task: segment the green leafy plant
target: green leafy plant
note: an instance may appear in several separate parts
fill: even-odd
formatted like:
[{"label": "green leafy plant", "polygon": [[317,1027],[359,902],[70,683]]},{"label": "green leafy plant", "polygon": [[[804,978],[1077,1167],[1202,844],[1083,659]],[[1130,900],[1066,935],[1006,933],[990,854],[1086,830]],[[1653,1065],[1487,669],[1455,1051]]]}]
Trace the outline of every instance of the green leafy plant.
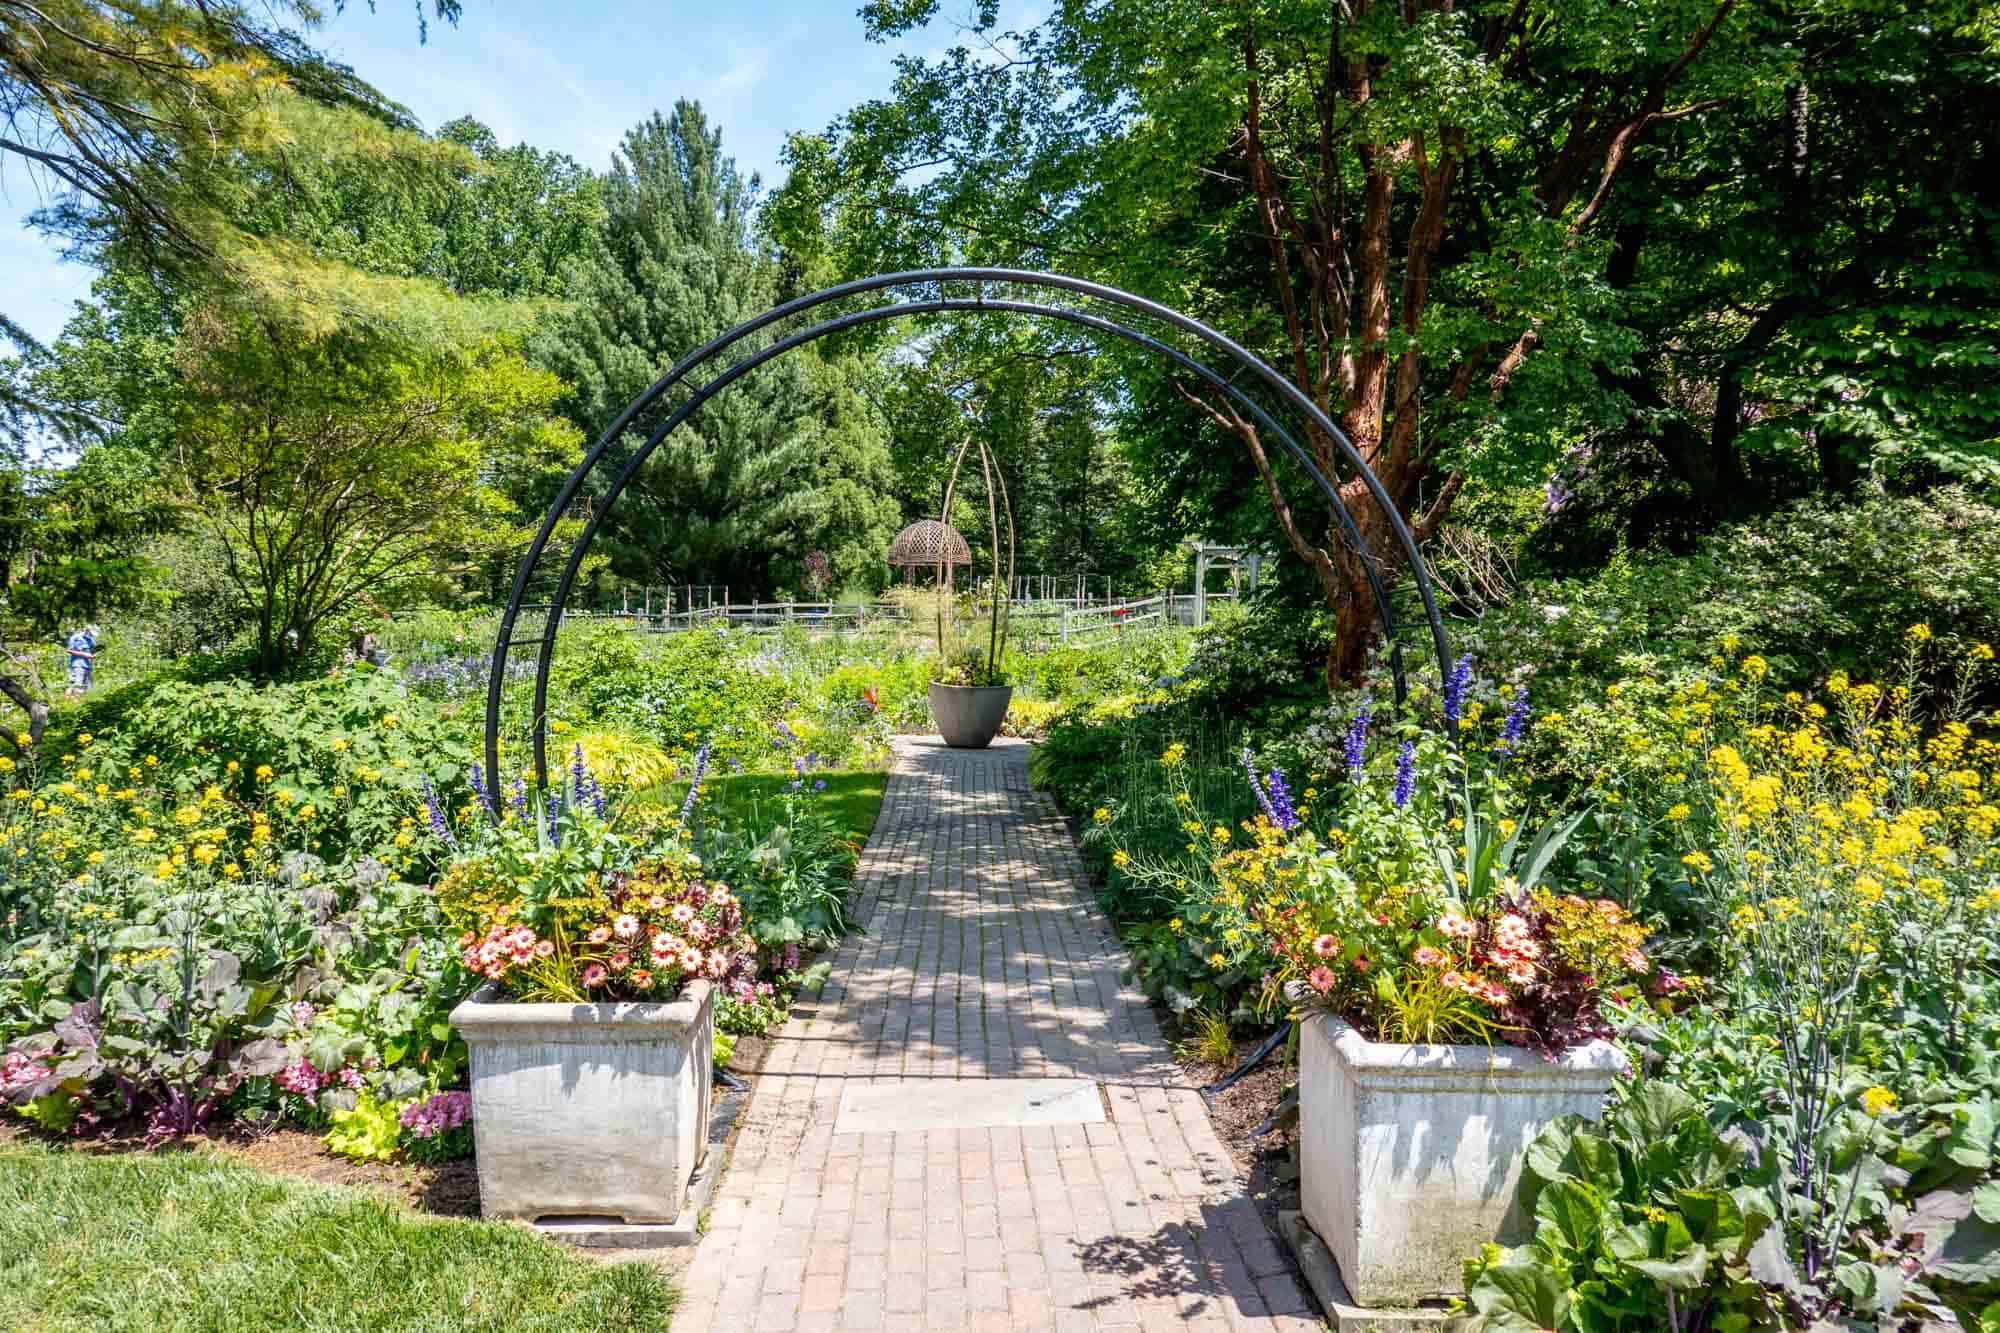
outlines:
[{"label": "green leafy plant", "polygon": [[1714,1131],[1691,1096],[1669,1083],[1647,1082],[1612,1107],[1600,1124],[1569,1115],[1549,1124],[1528,1148],[1518,1206],[1534,1225],[1531,1241],[1513,1249],[1492,1245],[1466,1264],[1467,1303],[1475,1313],[1471,1333],[1525,1333],[1528,1329],[1578,1333],[1685,1333],[1779,1327],[1774,1306],[1762,1284],[1783,1264],[1783,1244],[1769,1196],[1756,1189],[1730,1183],[1745,1150]]},{"label": "green leafy plant", "polygon": [[379,1100],[364,1092],[356,1097],[352,1108],[335,1108],[329,1113],[333,1128],[322,1138],[329,1148],[338,1155],[362,1161],[386,1161],[395,1157],[401,1141],[402,1129],[399,1117],[401,1107],[396,1103]]}]

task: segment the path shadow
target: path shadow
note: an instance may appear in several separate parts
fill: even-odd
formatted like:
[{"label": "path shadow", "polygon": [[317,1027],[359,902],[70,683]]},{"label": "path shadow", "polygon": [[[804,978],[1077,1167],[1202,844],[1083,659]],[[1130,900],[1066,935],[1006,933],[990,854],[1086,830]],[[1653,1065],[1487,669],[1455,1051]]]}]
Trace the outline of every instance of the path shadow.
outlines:
[{"label": "path shadow", "polygon": [[[1074,1309],[1096,1309],[1134,1300],[1171,1300],[1184,1320],[1210,1314],[1252,1317],[1291,1312],[1270,1309],[1257,1279],[1290,1274],[1290,1266],[1250,1199],[1239,1198],[1201,1205],[1198,1222],[1170,1222],[1145,1235],[1113,1234],[1075,1245],[1086,1277],[1120,1279],[1117,1293],[1096,1295],[1074,1303]],[[1286,1305],[1298,1288],[1291,1282]]]}]

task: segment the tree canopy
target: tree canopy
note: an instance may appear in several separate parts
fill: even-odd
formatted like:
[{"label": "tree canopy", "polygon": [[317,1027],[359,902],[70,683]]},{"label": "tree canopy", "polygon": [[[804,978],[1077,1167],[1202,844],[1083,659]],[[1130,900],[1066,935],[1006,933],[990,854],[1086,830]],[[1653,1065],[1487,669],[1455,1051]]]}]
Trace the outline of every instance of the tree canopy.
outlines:
[{"label": "tree canopy", "polygon": [[[988,5],[965,40],[942,56],[901,58],[893,95],[858,106],[822,135],[795,136],[772,226],[804,267],[835,273],[960,260],[1046,266],[1103,277],[1204,314],[1277,363],[1344,428],[1422,538],[1435,534],[1466,487],[1540,483],[1577,442],[1619,432],[1648,442],[1701,507],[1718,514],[1756,499],[1732,450],[1812,451],[1832,481],[1894,453],[1963,465],[1991,448],[1985,410],[1911,392],[1925,365],[1976,378],[1990,349],[1991,206],[1991,7],[1682,0],[1636,8],[1597,0],[1399,5],[1271,0],[1222,8],[1177,0],[1063,4],[1026,32],[1000,33]],[[1163,480],[1202,470],[1210,486],[1240,494],[1244,471],[1203,468],[1217,432],[1239,443],[1276,532],[1317,577],[1340,628],[1331,673],[1355,676],[1375,635],[1374,610],[1359,563],[1299,477],[1227,406],[1158,375],[1136,382],[1135,457]],[[1820,198],[1839,238],[1831,253],[1771,244]],[[863,10],[878,35],[904,35],[935,19],[938,4],[882,2]],[[1386,521],[1350,476],[1344,486],[1369,548],[1394,568]],[[1898,148],[1903,125],[1955,127],[1917,154]],[[1899,128],[1866,143],[1870,96]],[[1912,77],[1924,51],[1945,57],[1945,78]],[[1324,469],[1345,476],[1330,439],[1309,440]],[[1897,365],[1860,390],[1855,370],[1891,358]]]}]

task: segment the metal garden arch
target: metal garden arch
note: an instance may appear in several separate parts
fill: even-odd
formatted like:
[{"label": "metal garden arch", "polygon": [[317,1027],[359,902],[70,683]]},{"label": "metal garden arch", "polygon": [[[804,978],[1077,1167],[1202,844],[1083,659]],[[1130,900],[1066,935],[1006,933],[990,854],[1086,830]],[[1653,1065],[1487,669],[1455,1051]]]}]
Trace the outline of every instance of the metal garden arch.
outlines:
[{"label": "metal garden arch", "polygon": [[[865,324],[937,313],[995,313],[1057,320],[1123,340],[1162,358],[1221,394],[1279,443],[1305,470],[1333,509],[1351,547],[1360,554],[1384,622],[1399,704],[1407,686],[1395,617],[1380,570],[1334,484],[1272,410],[1294,412],[1330,438],[1382,509],[1415,577],[1440,673],[1450,655],[1427,564],[1397,507],[1344,433],[1309,397],[1271,366],[1226,336],[1185,314],[1120,289],[1064,275],[1000,268],[965,267],[893,272],[845,283],[786,302],[722,334],[685,357],[630,404],[604,431],[562,486],[518,568],[492,653],[487,699],[485,757],[489,774],[500,773],[500,713],[510,651],[538,644],[531,727],[536,782],[547,786],[547,691],[561,619],[579,571],[603,518],[653,451],[704,403],[754,369],[808,343]],[[537,638],[515,639],[516,626],[559,524],[592,474],[608,464],[616,471],[570,549],[547,604],[545,625]],[[639,447],[620,457],[614,451],[643,416],[657,409],[670,409]],[[1222,354],[1228,376],[1165,339],[1178,335]],[[1091,310],[1091,303],[1112,307],[1116,318]]]}]

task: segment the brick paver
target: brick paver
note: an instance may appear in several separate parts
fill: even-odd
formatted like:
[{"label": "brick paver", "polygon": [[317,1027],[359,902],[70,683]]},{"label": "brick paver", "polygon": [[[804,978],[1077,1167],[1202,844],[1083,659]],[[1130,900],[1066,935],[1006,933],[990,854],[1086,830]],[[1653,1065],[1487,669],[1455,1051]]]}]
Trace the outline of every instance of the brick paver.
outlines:
[{"label": "brick paver", "polygon": [[[1119,978],[1125,957],[1089,893],[1069,832],[1049,801],[1028,786],[1024,745],[1000,740],[988,751],[950,751],[933,738],[900,738],[881,817],[857,869],[858,914],[867,931],[842,945],[820,999],[801,1002],[773,1041],[674,1318],[674,1330],[915,1330],[1314,1329],[1320,1326],[1213,1130],[1198,1092],[1182,1079],[1142,994]],[[1105,1123],[872,1134],[834,1133],[841,1090],[856,1080],[1086,1078],[1100,1083],[1110,1112]]]}]

